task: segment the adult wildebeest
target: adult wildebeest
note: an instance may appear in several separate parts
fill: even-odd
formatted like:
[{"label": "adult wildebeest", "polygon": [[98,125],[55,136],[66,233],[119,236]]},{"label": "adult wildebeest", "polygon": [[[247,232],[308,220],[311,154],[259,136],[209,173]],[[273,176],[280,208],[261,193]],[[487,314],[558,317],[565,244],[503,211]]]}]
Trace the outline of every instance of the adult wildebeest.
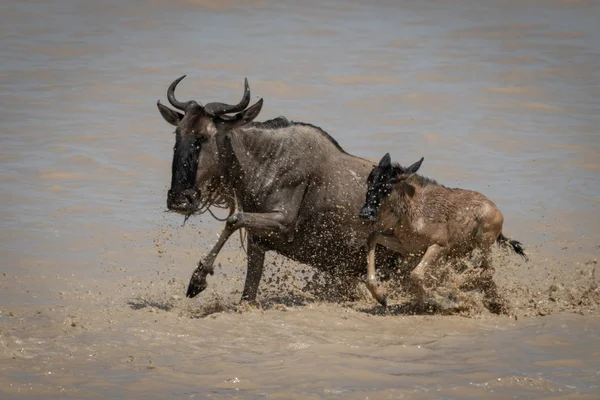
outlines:
[{"label": "adult wildebeest", "polygon": [[[372,166],[370,161],[347,154],[334,139],[321,129],[306,123],[290,122],[283,118],[260,123],[252,123],[262,108],[262,99],[249,108],[250,92],[246,79],[243,98],[238,105],[212,103],[202,106],[195,101],[180,102],[175,97],[175,88],[185,75],[172,82],[167,91],[167,97],[171,105],[184,113],[169,109],[158,102],[158,109],[165,120],[176,127],[176,140],[173,157],[171,186],[167,196],[167,208],[187,216],[202,211],[215,204],[230,208],[230,214],[216,244],[193,273],[187,291],[187,297],[193,297],[207,288],[206,276],[213,273],[213,264],[220,250],[232,233],[241,228],[247,230],[247,274],[242,296],[243,300],[255,300],[263,269],[265,252],[271,250],[297,261],[327,271],[342,271],[346,275],[361,275],[364,271],[367,238],[372,225],[361,220],[358,215],[366,189],[365,180]],[[396,266],[396,256],[389,251],[385,256],[385,265]]]},{"label": "adult wildebeest", "polygon": [[421,301],[427,293],[423,283],[425,270],[432,267],[443,258],[455,258],[466,255],[479,248],[483,255],[482,277],[488,297],[497,297],[495,285],[492,279],[493,270],[490,264],[491,246],[496,242],[506,247],[510,247],[518,254],[526,258],[524,250],[520,242],[508,239],[502,234],[503,216],[495,204],[480,193],[469,190],[445,187],[430,179],[416,174],[423,162],[423,158],[407,168],[391,162],[390,156],[387,152],[376,167],[374,166],[366,181],[368,185],[365,204],[360,211],[360,217],[365,220],[376,221],[376,230],[368,237],[368,265],[367,286],[372,295],[386,308],[386,297],[378,287],[375,275],[375,245],[380,244],[403,255],[422,255],[422,259],[411,273],[411,278],[417,287]]}]

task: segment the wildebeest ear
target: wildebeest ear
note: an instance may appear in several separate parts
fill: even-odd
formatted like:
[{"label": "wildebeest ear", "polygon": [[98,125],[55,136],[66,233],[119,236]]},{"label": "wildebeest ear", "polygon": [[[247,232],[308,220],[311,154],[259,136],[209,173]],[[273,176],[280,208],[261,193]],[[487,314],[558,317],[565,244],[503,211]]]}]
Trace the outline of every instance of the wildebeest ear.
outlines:
[{"label": "wildebeest ear", "polygon": [[258,102],[253,105],[240,113],[242,116],[241,121],[242,121],[241,125],[244,125],[251,122],[257,117],[260,112],[262,108],[263,103],[263,99],[261,98]]},{"label": "wildebeest ear", "polygon": [[424,157],[421,158],[421,159],[407,168],[404,173],[407,175],[416,173],[419,169],[421,165],[424,160]]},{"label": "wildebeest ear", "polygon": [[245,125],[249,123],[257,117],[261,110],[263,103],[262,97],[258,102],[253,105],[245,110],[237,114],[229,120],[221,121],[223,125],[228,129],[233,129],[237,127]]},{"label": "wildebeest ear", "polygon": [[158,109],[160,113],[165,120],[167,122],[172,125],[177,126],[179,125],[179,123],[184,116],[184,115],[176,111],[172,110],[167,107],[163,105],[158,100],[157,105]]},{"label": "wildebeest ear", "polygon": [[386,153],[380,161],[378,166],[383,168],[388,167],[391,165],[391,158],[389,153]]}]

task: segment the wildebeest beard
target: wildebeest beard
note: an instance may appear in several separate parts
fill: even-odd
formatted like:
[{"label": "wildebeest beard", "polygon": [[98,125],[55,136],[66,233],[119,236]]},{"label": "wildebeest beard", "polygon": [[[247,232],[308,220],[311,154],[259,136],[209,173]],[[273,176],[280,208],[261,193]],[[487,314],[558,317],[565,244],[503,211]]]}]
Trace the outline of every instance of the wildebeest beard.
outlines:
[{"label": "wildebeest beard", "polygon": [[233,204],[232,197],[228,194],[226,192],[223,187],[217,179],[204,183],[198,190],[198,195],[199,199],[198,208],[194,211],[184,216],[183,226],[192,215],[200,215],[205,213],[208,211],[212,217],[220,221],[225,221],[228,217],[220,218],[215,215],[210,207],[214,207],[222,209],[231,209]]}]

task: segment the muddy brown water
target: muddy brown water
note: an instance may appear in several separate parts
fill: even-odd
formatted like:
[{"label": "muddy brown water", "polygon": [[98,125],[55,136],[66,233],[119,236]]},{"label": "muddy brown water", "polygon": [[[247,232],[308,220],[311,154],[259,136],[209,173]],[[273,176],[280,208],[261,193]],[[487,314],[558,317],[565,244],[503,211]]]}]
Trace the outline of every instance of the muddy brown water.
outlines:
[{"label": "muddy brown water", "polygon": [[[600,4],[592,1],[384,1],[220,1],[5,1],[0,6],[1,261],[0,268],[0,399],[201,398],[384,398],[445,399],[514,398],[592,399],[600,396],[600,331],[596,261],[600,248],[600,28]],[[476,189],[493,199],[505,215],[505,232],[525,243],[532,259],[528,264],[498,251],[496,279],[511,306],[509,315],[496,316],[479,309],[465,316],[403,313],[406,297],[392,297],[391,313],[384,315],[368,296],[355,303],[328,301],[302,291],[302,267],[270,254],[259,298],[261,308],[237,306],[243,282],[245,256],[236,237],[227,245],[205,293],[190,301],[182,295],[195,264],[214,242],[220,225],[208,216],[196,217],[182,228],[182,217],[164,212],[173,143],[172,128],[162,121],[154,105],[174,78],[187,73],[178,95],[183,99],[235,102],[241,95],[244,76],[249,78],[253,96],[266,99],[260,120],[281,115],[322,126],[350,153],[377,160],[388,150],[394,159],[408,165],[424,155],[422,173],[448,186]]]}]

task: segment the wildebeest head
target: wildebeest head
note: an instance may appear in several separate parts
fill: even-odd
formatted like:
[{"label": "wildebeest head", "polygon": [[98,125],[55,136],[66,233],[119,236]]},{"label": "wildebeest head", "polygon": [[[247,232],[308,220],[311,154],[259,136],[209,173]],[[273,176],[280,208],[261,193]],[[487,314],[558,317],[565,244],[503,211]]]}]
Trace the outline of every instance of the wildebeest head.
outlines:
[{"label": "wildebeest head", "polygon": [[172,165],[172,174],[171,185],[167,197],[167,206],[169,210],[189,215],[197,211],[204,205],[214,201],[217,195],[213,192],[219,177],[217,144],[216,137],[251,122],[260,112],[263,102],[262,98],[255,104],[246,109],[250,101],[250,89],[246,78],[243,99],[237,105],[230,105],[222,103],[210,103],[203,106],[195,101],[180,102],[175,97],[174,92],[177,85],[186,75],[185,74],[171,83],[167,91],[167,97],[170,104],[183,113],[171,109],[157,102],[157,106],[162,116],[167,122],[176,127],[175,133],[176,137]]},{"label": "wildebeest head", "polygon": [[424,159],[424,157],[409,167],[405,168],[396,163],[392,163],[389,153],[386,153],[380,161],[378,165],[374,166],[367,180],[367,190],[365,203],[361,209],[359,214],[362,219],[372,221],[376,220],[381,202],[390,194],[395,184],[400,184],[399,189],[411,196],[414,194],[414,187],[405,181],[411,176],[418,171]]}]

